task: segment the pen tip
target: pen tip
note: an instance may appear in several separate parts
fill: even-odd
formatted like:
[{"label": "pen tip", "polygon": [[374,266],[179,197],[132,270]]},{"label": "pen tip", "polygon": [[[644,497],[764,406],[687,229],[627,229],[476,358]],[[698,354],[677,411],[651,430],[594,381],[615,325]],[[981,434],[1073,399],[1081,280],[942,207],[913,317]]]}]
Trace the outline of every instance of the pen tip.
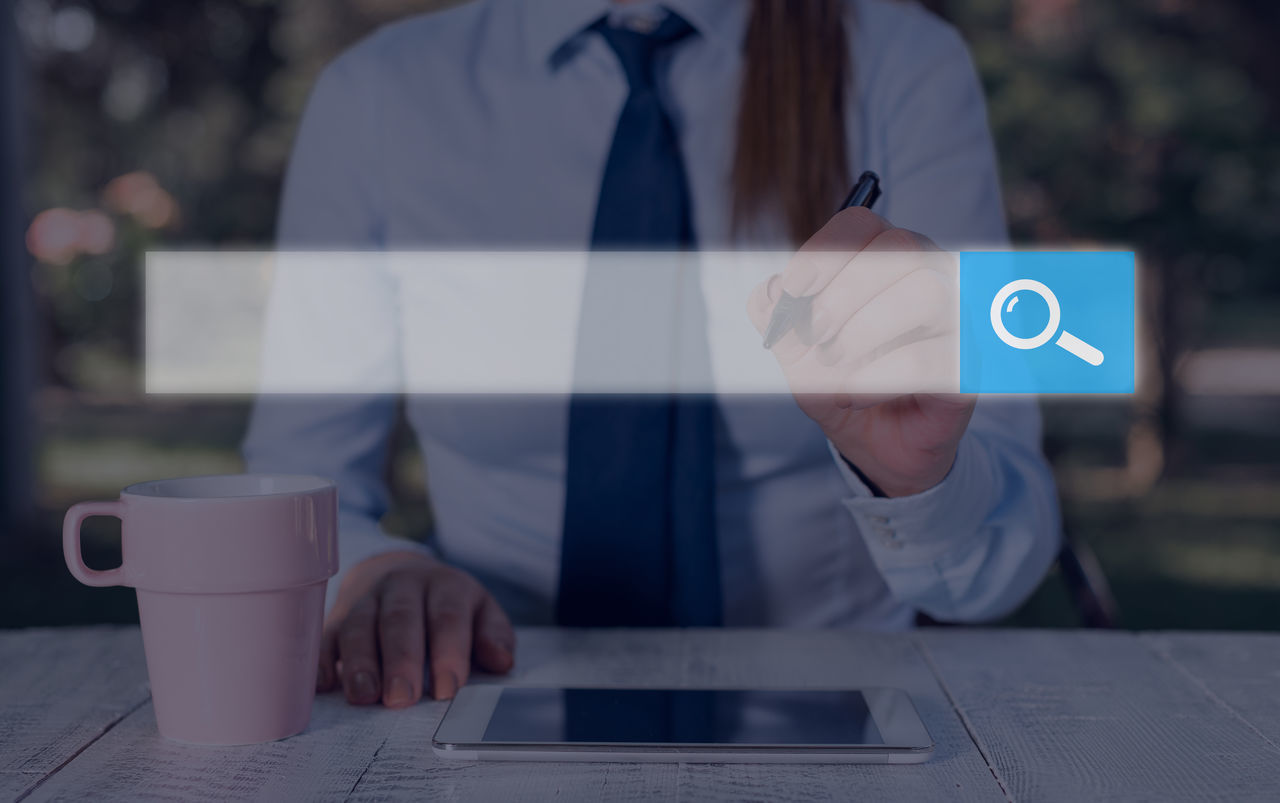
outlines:
[{"label": "pen tip", "polygon": [[771,349],[794,327],[797,314],[808,309],[809,299],[796,298],[787,293],[783,292],[772,313],[763,341],[763,346],[766,350]]},{"label": "pen tip", "polygon": [[788,323],[785,318],[775,316],[770,322],[769,326],[766,331],[763,342],[763,348],[769,350],[773,348],[789,329]]}]

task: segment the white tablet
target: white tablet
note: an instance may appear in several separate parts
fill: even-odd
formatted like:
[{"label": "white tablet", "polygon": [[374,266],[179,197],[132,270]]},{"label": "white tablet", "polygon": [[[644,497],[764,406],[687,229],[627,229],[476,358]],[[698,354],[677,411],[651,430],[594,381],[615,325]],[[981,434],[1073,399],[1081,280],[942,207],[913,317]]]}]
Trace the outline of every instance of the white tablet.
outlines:
[{"label": "white tablet", "polygon": [[461,688],[434,735],[432,748],[438,757],[457,760],[644,761],[689,762],[916,763],[928,759],[934,745],[909,696],[902,690],[886,688],[823,690],[794,690],[590,688],[553,688],[482,685]]}]

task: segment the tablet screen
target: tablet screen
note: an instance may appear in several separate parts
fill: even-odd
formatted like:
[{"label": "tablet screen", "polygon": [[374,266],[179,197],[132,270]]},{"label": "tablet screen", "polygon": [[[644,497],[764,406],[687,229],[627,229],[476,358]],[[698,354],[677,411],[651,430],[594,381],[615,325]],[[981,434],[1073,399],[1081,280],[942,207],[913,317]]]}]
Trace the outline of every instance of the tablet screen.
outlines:
[{"label": "tablet screen", "polygon": [[881,745],[885,743],[860,691],[765,691],[505,688],[502,692],[482,738],[485,743],[701,744],[752,745]]}]

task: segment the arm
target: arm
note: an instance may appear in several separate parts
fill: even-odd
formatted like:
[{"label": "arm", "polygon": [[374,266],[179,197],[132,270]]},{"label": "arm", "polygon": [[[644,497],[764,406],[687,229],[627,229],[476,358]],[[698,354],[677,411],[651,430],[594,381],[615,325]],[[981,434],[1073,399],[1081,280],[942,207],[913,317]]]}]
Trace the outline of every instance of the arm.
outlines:
[{"label": "arm", "polygon": [[[1040,411],[1034,399],[1005,400],[981,399],[959,444],[951,471],[940,485],[913,499],[876,499],[842,459],[839,463],[852,491],[844,503],[860,526],[873,557],[895,595],[938,620],[982,621],[1010,613],[1037,587],[1060,546],[1060,519],[1054,478],[1041,449]],[[911,53],[930,57],[903,59],[893,78],[880,85],[889,158],[884,179],[893,191],[885,210],[894,225],[922,233],[945,249],[1005,248],[1007,237],[996,158],[982,88],[964,42],[954,29],[917,10],[924,23],[913,29]]]},{"label": "arm", "polygon": [[940,621],[984,621],[1012,612],[1038,585],[1060,547],[1059,512],[1052,474],[1040,448],[1039,410],[1029,402],[981,400],[959,445],[950,472],[941,483],[920,494],[901,498],[876,497],[842,458],[837,461],[851,491],[842,502],[857,523],[872,557],[890,589],[900,599]]},{"label": "arm", "polygon": [[[378,523],[387,508],[388,494],[383,475],[397,402],[395,396],[362,394],[367,386],[395,384],[400,360],[396,328],[387,324],[395,318],[394,289],[386,275],[358,275],[318,259],[283,255],[277,257],[268,309],[262,372],[264,395],[257,398],[243,449],[248,471],[317,474],[335,480],[340,490],[340,574],[330,583],[325,608],[331,610],[342,582],[350,568],[373,556],[392,551],[426,551],[421,545],[384,534]],[[378,175],[377,150],[366,140],[366,126],[374,114],[370,93],[356,90],[362,78],[353,59],[341,59],[324,72],[309,101],[287,173],[278,228],[280,250],[375,249],[382,246],[377,196],[371,185]],[[305,389],[306,376],[341,376],[353,393],[345,396],[282,395],[280,389]]]},{"label": "arm", "polygon": [[[796,394],[799,405],[823,427],[849,490],[842,503],[854,518],[880,571],[896,597],[941,620],[975,621],[995,618],[1013,609],[1036,587],[1057,551],[1060,535],[1053,477],[1040,449],[1039,413],[1033,401],[997,401],[923,393],[886,399],[859,395],[859,380],[875,377],[877,364],[895,369],[953,362],[952,342],[939,336],[902,345],[863,370],[851,368],[847,394]],[[853,353],[935,322],[909,319],[926,307],[898,281],[864,306],[850,302],[868,276],[858,258],[866,251],[928,252],[937,248],[1002,247],[1006,238],[993,149],[980,87],[965,47],[953,30],[918,11],[919,15],[895,63],[878,75],[867,102],[885,151],[886,214],[894,224],[863,210],[844,211],[808,243],[782,276],[758,288],[752,302],[752,317],[762,328],[783,288],[793,295],[814,295],[815,330],[822,311],[833,323],[810,345],[789,334],[774,350],[795,390],[818,371],[839,371],[826,350],[833,342]],[[844,254],[835,260],[821,254]]]},{"label": "arm", "polygon": [[[330,582],[317,685],[324,692],[341,683],[349,702],[400,707],[416,702],[423,692],[429,640],[431,691],[436,698],[451,697],[467,676],[473,658],[490,671],[507,671],[513,662],[514,635],[504,613],[474,579],[434,558],[425,546],[384,534],[378,523],[387,507],[388,493],[383,476],[400,383],[400,342],[395,284],[368,256],[355,269],[321,253],[293,257],[284,250],[376,250],[384,246],[379,205],[380,149],[368,134],[378,128],[376,92],[380,84],[358,52],[342,58],[325,72],[311,97],[294,150],[285,187],[279,231],[280,244],[269,307],[263,361],[263,396],[257,400],[243,449],[249,471],[321,474],[338,484],[340,573]],[[281,391],[305,392],[309,377],[325,376],[325,387],[347,389],[347,395],[281,395]]]}]

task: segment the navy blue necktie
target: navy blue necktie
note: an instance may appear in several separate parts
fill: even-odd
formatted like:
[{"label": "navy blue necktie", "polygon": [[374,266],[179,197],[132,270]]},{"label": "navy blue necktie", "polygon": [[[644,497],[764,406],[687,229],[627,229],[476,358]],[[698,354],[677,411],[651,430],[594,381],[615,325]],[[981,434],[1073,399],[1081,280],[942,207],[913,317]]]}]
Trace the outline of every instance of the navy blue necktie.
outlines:
[{"label": "navy blue necktie", "polygon": [[[575,395],[570,403],[567,482],[557,620],[567,626],[715,626],[723,622],[714,510],[714,410],[711,399],[685,396],[628,397]],[[592,242],[593,250],[689,250],[696,244],[689,192],[675,128],[658,91],[656,58],[695,32],[682,18],[670,13],[651,33],[614,27],[603,21],[593,27],[617,54],[631,91],[620,116],[601,185]],[[606,299],[593,310],[593,298],[601,298],[599,279],[589,269],[580,336],[590,338],[590,323],[615,312],[625,289],[613,284]],[[675,297],[657,303],[676,304]]]}]

